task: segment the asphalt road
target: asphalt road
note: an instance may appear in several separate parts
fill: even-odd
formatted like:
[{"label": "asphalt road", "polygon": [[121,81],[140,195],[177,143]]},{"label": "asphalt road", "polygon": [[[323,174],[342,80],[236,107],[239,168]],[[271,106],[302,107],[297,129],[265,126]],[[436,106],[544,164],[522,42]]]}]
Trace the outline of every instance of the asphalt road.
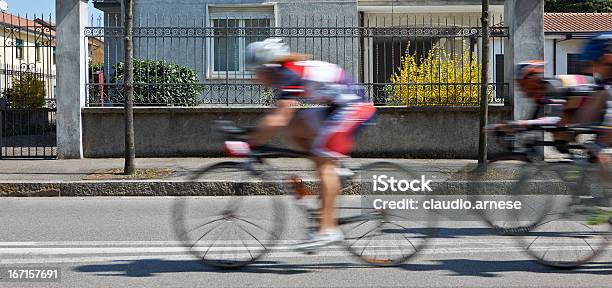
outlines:
[{"label": "asphalt road", "polygon": [[[421,255],[398,267],[382,268],[368,266],[351,256],[339,246],[326,248],[316,255],[307,255],[289,250],[275,251],[247,268],[225,271],[204,267],[180,246],[171,223],[176,198],[91,198],[0,198],[0,269],[33,268],[60,269],[61,278],[59,282],[16,283],[0,279],[0,287],[407,287],[612,287],[612,250],[608,250],[591,264],[575,270],[557,270],[540,265],[523,252],[516,239],[506,236],[498,236],[480,222],[441,221],[439,234]],[[287,244],[303,236],[295,229],[286,229],[283,239]],[[201,202],[204,208],[216,208],[223,199],[207,199]],[[297,215],[287,214],[290,223],[296,220]],[[255,200],[253,209],[264,211]]]}]

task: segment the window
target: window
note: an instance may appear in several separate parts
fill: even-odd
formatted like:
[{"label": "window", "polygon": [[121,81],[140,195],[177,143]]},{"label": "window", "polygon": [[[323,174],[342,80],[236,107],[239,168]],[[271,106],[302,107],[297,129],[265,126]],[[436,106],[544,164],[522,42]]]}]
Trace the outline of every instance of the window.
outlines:
[{"label": "window", "polygon": [[567,74],[582,74],[589,73],[584,69],[586,68],[584,62],[579,60],[579,54],[567,54]]},{"label": "window", "polygon": [[267,11],[261,11],[261,9],[252,9],[251,11],[244,9],[230,11],[227,8],[223,9],[211,9],[210,16],[210,26],[214,28],[214,36],[210,44],[211,46],[209,58],[209,77],[222,77],[229,76],[233,77],[245,75],[244,51],[246,46],[253,42],[262,40],[268,37],[270,30],[266,28],[272,27],[273,14],[271,10]]},{"label": "window", "polygon": [[35,43],[35,61],[37,62],[41,62],[42,60],[42,49],[40,43]]},{"label": "window", "polygon": [[16,48],[15,57],[18,59],[23,59],[23,40],[21,39],[16,39],[15,44]]},{"label": "window", "polygon": [[52,47],[52,60],[53,64],[56,64],[56,47]]}]

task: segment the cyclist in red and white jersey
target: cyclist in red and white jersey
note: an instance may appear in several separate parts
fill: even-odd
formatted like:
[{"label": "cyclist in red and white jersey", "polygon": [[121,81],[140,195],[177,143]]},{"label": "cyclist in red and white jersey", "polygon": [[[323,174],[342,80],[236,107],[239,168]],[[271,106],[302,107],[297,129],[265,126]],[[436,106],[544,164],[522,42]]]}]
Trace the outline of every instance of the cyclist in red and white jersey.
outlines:
[{"label": "cyclist in red and white jersey", "polygon": [[[245,61],[250,70],[254,71],[257,81],[274,90],[276,101],[276,108],[261,119],[257,131],[252,134],[248,142],[251,148],[264,144],[281,129],[285,128],[291,142],[303,151],[311,151],[321,185],[321,194],[322,198],[320,228],[312,237],[297,247],[307,250],[334,243],[343,240],[343,233],[336,227],[335,212],[335,200],[341,189],[341,185],[337,170],[337,158],[346,157],[353,147],[353,139],[357,129],[374,116],[375,108],[365,97],[363,89],[353,83],[345,71],[337,65],[321,61],[308,60],[306,55],[291,53],[288,46],[280,38],[271,38],[249,44],[246,50]],[[321,105],[317,107],[308,109],[297,109],[299,103]],[[233,147],[226,147],[231,151]]]}]

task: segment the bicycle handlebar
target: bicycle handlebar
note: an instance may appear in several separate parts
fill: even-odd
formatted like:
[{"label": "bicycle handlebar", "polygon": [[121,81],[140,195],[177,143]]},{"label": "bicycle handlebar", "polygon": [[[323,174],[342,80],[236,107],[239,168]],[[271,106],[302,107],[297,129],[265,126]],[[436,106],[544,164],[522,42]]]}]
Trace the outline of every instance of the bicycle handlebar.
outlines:
[{"label": "bicycle handlebar", "polygon": [[511,126],[513,131],[507,131],[499,130],[497,124],[487,125],[487,131],[502,134],[515,134],[523,132],[532,131],[555,132],[572,132],[578,134],[595,134],[600,132],[603,130],[607,130],[612,129],[612,127],[604,126],[597,124],[572,124],[564,126],[559,126],[551,124],[531,124],[526,127],[521,127]]},{"label": "bicycle handlebar", "polygon": [[[304,152],[285,148],[268,145],[260,145],[262,146],[253,147],[249,157],[261,159],[262,158],[298,157],[309,157],[313,155],[308,152]],[[245,136],[255,131],[257,127],[237,127],[234,122],[226,120],[218,120],[214,122],[215,127],[214,130],[226,136],[227,140],[239,140],[243,141]]]}]

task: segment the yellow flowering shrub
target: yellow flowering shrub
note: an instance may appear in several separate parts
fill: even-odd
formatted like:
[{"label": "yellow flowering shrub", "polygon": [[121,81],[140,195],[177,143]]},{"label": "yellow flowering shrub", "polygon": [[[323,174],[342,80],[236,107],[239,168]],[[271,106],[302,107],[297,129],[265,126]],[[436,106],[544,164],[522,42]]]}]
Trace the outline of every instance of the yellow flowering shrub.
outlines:
[{"label": "yellow flowering shrub", "polygon": [[480,94],[480,78],[482,65],[477,60],[475,53],[465,49],[460,53],[453,51],[449,52],[435,44],[418,62],[416,52],[411,54],[407,46],[406,53],[402,58],[400,66],[391,78],[387,91],[387,105],[424,106],[475,106],[479,104]]}]

